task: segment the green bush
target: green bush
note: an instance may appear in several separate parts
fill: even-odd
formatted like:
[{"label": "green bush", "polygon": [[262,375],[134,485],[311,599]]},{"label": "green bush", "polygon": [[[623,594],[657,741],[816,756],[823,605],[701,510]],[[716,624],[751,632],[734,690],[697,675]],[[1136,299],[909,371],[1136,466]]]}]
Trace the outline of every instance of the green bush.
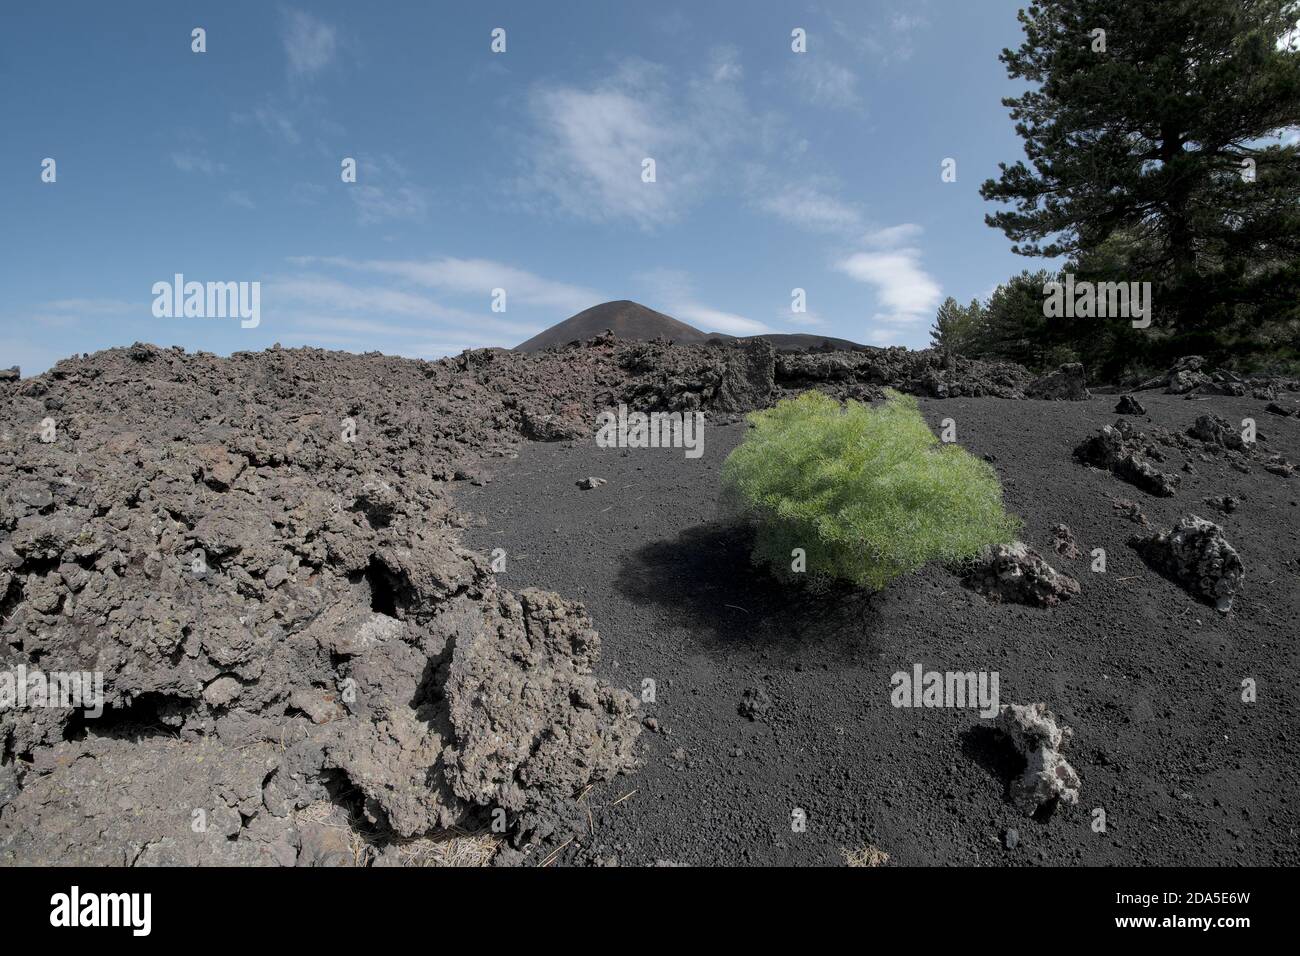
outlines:
[{"label": "green bush", "polygon": [[[941,444],[925,423],[913,398],[889,392],[886,402],[875,406],[850,401],[844,406],[822,393],[811,391],[748,417],[754,428],[723,464],[723,486],[731,503],[757,522],[754,563],[769,565],[778,576],[789,580],[839,578],[874,590],[932,560],[959,560],[974,556],[986,545],[1013,540],[1020,523],[1003,509],[1000,485],[992,469],[955,444]],[[799,547],[806,552],[806,575],[792,572],[792,551]]]}]

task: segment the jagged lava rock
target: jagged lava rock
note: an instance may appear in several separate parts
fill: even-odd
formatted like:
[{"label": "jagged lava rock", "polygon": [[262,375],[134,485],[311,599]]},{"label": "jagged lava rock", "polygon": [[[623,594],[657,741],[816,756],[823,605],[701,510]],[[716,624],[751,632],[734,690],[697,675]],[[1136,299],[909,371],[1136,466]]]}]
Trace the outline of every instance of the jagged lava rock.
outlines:
[{"label": "jagged lava rock", "polygon": [[1022,541],[986,547],[978,558],[968,563],[963,579],[968,586],[993,600],[1051,608],[1079,593],[1081,587],[1075,579],[1054,569],[1044,561],[1040,555]]},{"label": "jagged lava rock", "polygon": [[1121,479],[1155,495],[1165,497],[1172,496],[1181,482],[1180,476],[1159,471],[1147,458],[1143,452],[1142,435],[1129,431],[1126,421],[1113,426],[1103,426],[1097,434],[1090,437],[1074,449],[1074,457],[1083,463],[1109,471]]},{"label": "jagged lava rock", "polygon": [[1024,705],[1010,704],[1001,706],[995,724],[996,729],[1007,736],[1026,761],[1026,768],[1021,776],[1011,786],[1013,800],[1028,815],[1037,814],[1056,802],[1072,805],[1078,804],[1081,782],[1077,773],[1063,756],[1073,737],[1072,728],[1058,724],[1056,716],[1041,702]]},{"label": "jagged lava rock", "polygon": [[1130,543],[1149,565],[1178,583],[1195,596],[1215,605],[1216,609],[1225,613],[1231,609],[1233,598],[1240,589],[1244,578],[1244,566],[1238,553],[1226,539],[1221,526],[1195,515],[1187,515],[1180,518],[1171,532],[1157,532],[1150,535],[1131,538]]},{"label": "jagged lava rock", "polygon": [[1146,415],[1146,410],[1139,400],[1132,396],[1125,394],[1120,397],[1115,408],[1115,413],[1120,414],[1137,415],[1139,416]]},{"label": "jagged lava rock", "polygon": [[1037,379],[1026,388],[1026,397],[1050,400],[1086,400],[1092,396],[1087,387],[1085,368],[1082,363],[1068,363]]}]

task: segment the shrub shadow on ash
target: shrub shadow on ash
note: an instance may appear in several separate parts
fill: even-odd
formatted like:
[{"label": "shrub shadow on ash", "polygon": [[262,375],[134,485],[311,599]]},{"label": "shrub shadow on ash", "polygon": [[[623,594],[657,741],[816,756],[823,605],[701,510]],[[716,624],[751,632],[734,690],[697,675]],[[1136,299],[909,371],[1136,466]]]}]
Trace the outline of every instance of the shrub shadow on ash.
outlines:
[{"label": "shrub shadow on ash", "polygon": [[860,651],[849,638],[862,639],[873,631],[876,616],[871,592],[834,582],[821,587],[787,585],[750,561],[754,542],[754,529],[741,522],[718,520],[689,528],[674,539],[649,543],[623,559],[614,584],[631,603],[644,607],[657,606],[670,613],[676,621],[719,645],[803,645],[820,639],[842,645],[845,653]]}]

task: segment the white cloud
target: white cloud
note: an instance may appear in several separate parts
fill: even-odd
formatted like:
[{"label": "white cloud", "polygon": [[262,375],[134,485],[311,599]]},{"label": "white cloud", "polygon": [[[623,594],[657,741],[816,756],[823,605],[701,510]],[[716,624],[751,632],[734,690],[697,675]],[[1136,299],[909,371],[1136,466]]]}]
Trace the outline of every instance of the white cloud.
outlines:
[{"label": "white cloud", "polygon": [[904,325],[930,319],[942,298],[941,285],[922,268],[920,249],[896,244],[918,239],[921,229],[913,224],[904,224],[877,231],[866,238],[867,244],[875,247],[874,251],[860,251],[847,256],[836,264],[836,269],[857,281],[873,286],[881,307],[874,318],[885,325]]},{"label": "white cloud", "polygon": [[905,223],[894,226],[882,228],[868,234],[863,239],[864,243],[873,248],[892,248],[914,242],[918,240],[923,231],[919,225],[911,223]]},{"label": "white cloud", "polygon": [[98,298],[70,298],[39,303],[31,307],[25,314],[22,320],[23,325],[37,324],[49,328],[70,328],[80,326],[84,319],[94,317],[123,316],[135,312],[146,314],[150,300],[144,299],[140,302]]},{"label": "white cloud", "polygon": [[[542,197],[566,214],[598,221],[631,220],[647,230],[676,220],[703,193],[714,178],[723,152],[738,138],[750,135],[750,120],[739,85],[743,72],[735,51],[725,47],[713,53],[702,74],[683,83],[672,79],[664,68],[642,61],[628,61],[612,76],[588,88],[559,85],[538,85],[528,101],[533,130],[524,151],[526,170],[519,184],[524,194]],[[656,182],[642,181],[643,159],[654,159]]]},{"label": "white cloud", "polygon": [[755,203],[761,210],[808,231],[844,234],[859,230],[862,226],[862,215],[856,206],[837,198],[813,183],[776,184],[769,181],[755,184],[752,188],[756,196]]},{"label": "white cloud", "polygon": [[[847,7],[848,17],[832,16],[831,21],[835,33],[852,47],[856,53],[882,65],[909,60],[915,54],[916,34],[929,26],[929,19],[917,10],[925,11],[929,0],[894,0],[892,11],[880,13],[866,9],[865,5],[859,8]],[[870,22],[862,23],[864,11]]]},{"label": "white cloud", "polygon": [[885,252],[862,252],[851,255],[838,264],[838,269],[855,280],[873,285],[884,309],[876,318],[898,322],[911,322],[930,318],[941,299],[941,289],[938,283],[921,268],[919,250],[909,248]]},{"label": "white cloud", "polygon": [[227,195],[227,199],[230,203],[250,210],[256,209],[256,205],[246,192],[239,190],[232,190]]},{"label": "white cloud", "polygon": [[446,320],[472,323],[479,318],[476,314],[448,307],[426,296],[381,286],[356,286],[330,277],[309,274],[273,279],[264,284],[263,297],[268,306],[280,303],[326,307],[340,311],[371,315],[378,313],[430,320]]},{"label": "white cloud", "polygon": [[[263,287],[263,324],[286,330],[298,341],[425,358],[457,353],[465,348],[496,347],[509,348],[533,336],[544,327],[599,300],[596,292],[541,277],[522,269],[489,260],[445,257],[426,260],[367,260],[307,256],[288,260],[299,272],[266,281]],[[492,313],[492,288],[507,288],[507,313]],[[382,283],[348,281],[346,273],[359,273]]]},{"label": "white cloud", "polygon": [[321,335],[322,339],[333,338],[349,338],[354,341],[372,342],[379,338],[394,340],[393,347],[409,344],[411,339],[427,341],[431,333],[438,335],[440,341],[458,343],[460,348],[475,348],[506,341],[512,345],[533,335],[539,330],[535,325],[473,316],[465,322],[472,322],[473,327],[462,328],[427,324],[413,325],[349,316],[320,315],[310,311],[290,311],[285,315],[294,327]]},{"label": "white cloud", "polygon": [[684,271],[668,269],[657,269],[633,277],[637,282],[649,291],[654,307],[705,332],[721,332],[741,336],[760,334],[773,331],[762,322],[744,316],[712,308],[700,303],[696,298],[690,277]]},{"label": "white cloud", "polygon": [[602,300],[601,294],[588,288],[550,280],[524,270],[492,260],[445,257],[428,260],[355,260],[338,257],[294,260],[303,264],[315,262],[327,265],[393,276],[429,288],[481,298],[485,303],[489,301],[493,289],[501,288],[507,291],[507,307],[518,305],[576,313]]},{"label": "white cloud", "polygon": [[285,27],[281,36],[288,59],[289,74],[295,78],[306,78],[318,73],[332,62],[336,52],[337,40],[335,28],[301,10],[291,9],[285,13]]},{"label": "white cloud", "polygon": [[[645,225],[658,225],[676,217],[675,201],[684,190],[670,157],[680,149],[680,136],[655,115],[654,107],[631,94],[615,90],[587,91],[563,89],[538,92],[534,98],[534,113],[548,128],[548,138],[539,150],[530,185],[553,196],[566,212],[597,218],[628,218]],[[645,158],[656,159],[656,180],[662,171],[664,182],[642,183],[642,165]]]},{"label": "white cloud", "polygon": [[377,157],[358,157],[357,182],[345,187],[356,208],[359,223],[367,225],[396,220],[423,221],[427,216],[431,199],[427,190],[413,183],[404,166],[391,156],[383,154]]},{"label": "white cloud", "polygon": [[761,322],[739,315],[710,308],[694,303],[686,302],[673,307],[673,312],[676,317],[706,332],[721,332],[741,336],[753,335],[773,331]]},{"label": "white cloud", "polygon": [[837,109],[855,109],[863,104],[857,89],[858,77],[853,71],[835,62],[824,54],[811,51],[793,57],[788,68],[788,76],[793,87],[806,101],[816,106]]},{"label": "white cloud", "polygon": [[[850,236],[864,227],[860,208],[835,196],[835,182],[803,173],[808,145],[779,113],[752,111],[743,94],[744,69],[734,47],[718,47],[695,75],[680,80],[658,65],[639,60],[627,61],[612,75],[588,86],[537,85],[528,103],[533,132],[523,148],[525,171],[518,184],[525,196],[540,200],[566,214],[601,222],[631,221],[648,230],[677,221],[699,200],[733,192],[761,211],[809,231]],[[822,58],[815,65],[801,68],[807,95],[827,105],[848,106],[857,104],[856,77]],[[656,182],[642,182],[642,161],[655,159]],[[802,174],[797,177],[778,172],[766,163],[774,159]]]}]

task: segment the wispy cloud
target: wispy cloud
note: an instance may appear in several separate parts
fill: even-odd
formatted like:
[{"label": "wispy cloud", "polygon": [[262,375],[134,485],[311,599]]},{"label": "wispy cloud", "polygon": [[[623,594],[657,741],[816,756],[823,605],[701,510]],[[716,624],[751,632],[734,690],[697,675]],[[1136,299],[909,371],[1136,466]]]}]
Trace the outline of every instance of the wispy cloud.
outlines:
[{"label": "wispy cloud", "polygon": [[291,146],[303,141],[296,122],[289,112],[277,105],[269,98],[263,103],[256,106],[249,112],[234,112],[231,118],[235,125],[247,125],[252,124],[258,126],[269,136]]},{"label": "wispy cloud", "polygon": [[942,298],[942,287],[922,266],[920,249],[913,245],[901,245],[919,238],[921,229],[913,224],[905,224],[877,231],[866,237],[863,242],[873,251],[860,251],[842,258],[835,268],[852,279],[873,286],[880,308],[873,318],[887,328],[876,332],[877,341],[882,333],[897,331],[896,326],[905,326],[930,319]]},{"label": "wispy cloud", "polygon": [[758,334],[773,331],[766,324],[747,317],[707,306],[697,300],[690,277],[683,270],[657,269],[633,277],[648,292],[655,307],[706,332],[721,332],[742,336]]},{"label": "wispy cloud", "polygon": [[358,222],[368,225],[397,220],[422,221],[427,218],[431,197],[429,191],[414,182],[403,165],[390,155],[385,154],[373,157],[358,157],[357,182],[345,186],[357,212]]},{"label": "wispy cloud", "polygon": [[[462,348],[482,347],[488,337],[482,329],[477,330],[405,325],[368,319],[299,313],[290,320],[298,328],[331,334],[335,337],[350,337],[358,342],[381,337],[409,340],[413,339],[427,341],[431,331],[437,333],[444,341],[455,342]],[[530,337],[534,330],[528,325],[513,323],[488,321],[487,325],[492,332],[505,334],[512,339]]]},{"label": "wispy cloud", "polygon": [[858,92],[858,76],[851,70],[833,60],[826,54],[811,49],[806,53],[793,56],[787,70],[787,77],[791,86],[806,102],[819,107],[839,109],[856,109],[862,105],[862,99]]},{"label": "wispy cloud", "polygon": [[335,28],[306,12],[295,9],[285,10],[282,38],[288,61],[288,70],[291,78],[300,79],[311,77],[327,67],[334,59],[337,47],[337,37]]},{"label": "wispy cloud", "polygon": [[451,306],[430,296],[382,286],[353,284],[320,273],[305,273],[272,279],[263,286],[264,325],[278,328],[280,341],[294,341],[429,358],[427,344],[434,341],[453,347],[439,354],[450,354],[464,349],[489,346],[510,347],[538,332],[540,325],[514,321],[490,313],[486,307],[479,311]]},{"label": "wispy cloud", "polygon": [[938,304],[941,294],[939,284],[923,270],[920,264],[920,252],[915,249],[901,249],[887,252],[862,252],[851,255],[840,262],[838,269],[854,279],[874,286],[885,311],[876,315],[878,319],[891,322],[912,322],[928,316]]},{"label": "wispy cloud", "polygon": [[38,325],[50,328],[71,328],[79,326],[88,318],[102,319],[126,316],[133,312],[146,314],[149,300],[143,299],[139,302],[104,298],[68,298],[39,303],[26,310],[21,319],[22,325]]},{"label": "wispy cloud", "polygon": [[297,306],[328,307],[340,312],[364,315],[382,314],[429,320],[453,321],[472,323],[479,317],[473,313],[445,306],[427,296],[382,286],[357,286],[332,277],[316,274],[305,274],[271,280],[264,284],[263,298],[270,305],[281,302]]},{"label": "wispy cloud", "polygon": [[741,336],[754,335],[772,331],[768,326],[761,322],[739,315],[688,302],[674,306],[674,313],[676,317],[707,332],[721,332]]},{"label": "wispy cloud", "polygon": [[826,186],[815,182],[779,182],[768,176],[759,176],[751,179],[751,191],[754,205],[763,211],[807,231],[846,235],[858,232],[863,228],[863,216],[856,205],[839,198]]},{"label": "wispy cloud", "polygon": [[835,34],[849,45],[856,53],[882,65],[910,60],[915,52],[917,34],[929,26],[928,8],[929,0],[891,0],[884,12],[877,7],[847,7],[848,14],[838,10],[830,19]]},{"label": "wispy cloud", "polygon": [[326,113],[327,102],[320,96],[311,92],[311,82],[336,60],[340,42],[336,28],[311,14],[295,8],[287,8],[282,11],[281,39],[286,55],[287,89],[265,94],[250,109],[233,111],[230,118],[236,126],[255,126],[281,145],[293,147],[322,135],[337,135],[343,131]]},{"label": "wispy cloud", "polygon": [[[466,348],[511,347],[570,313],[594,304],[601,297],[591,290],[549,279],[512,265],[481,259],[443,257],[420,260],[364,260],[345,257],[300,256],[287,260],[299,271],[268,280],[263,287],[264,324],[286,331],[281,340],[365,350],[376,349],[393,354],[424,358],[456,353]],[[492,289],[506,288],[506,312],[492,312]]]},{"label": "wispy cloud", "polygon": [[918,241],[923,232],[922,227],[913,223],[903,223],[895,226],[881,228],[869,233],[863,237],[863,243],[873,248],[893,248]]},{"label": "wispy cloud", "polygon": [[[589,87],[543,84],[534,88],[529,101],[531,129],[525,153],[526,169],[518,184],[526,196],[541,197],[565,214],[600,221],[630,220],[647,230],[677,220],[702,194],[716,175],[725,149],[751,133],[751,120],[739,85],[744,72],[736,52],[728,47],[715,50],[700,73],[681,82],[662,67],[641,60],[628,60],[611,76]],[[655,182],[643,182],[643,160],[655,161]]]},{"label": "wispy cloud", "polygon": [[525,270],[492,260],[443,257],[426,260],[357,260],[335,257],[297,259],[293,261],[303,264],[319,264],[392,276],[428,288],[480,298],[485,303],[489,302],[493,289],[505,289],[509,304],[575,313],[602,300],[600,293],[588,288],[547,279]]}]

